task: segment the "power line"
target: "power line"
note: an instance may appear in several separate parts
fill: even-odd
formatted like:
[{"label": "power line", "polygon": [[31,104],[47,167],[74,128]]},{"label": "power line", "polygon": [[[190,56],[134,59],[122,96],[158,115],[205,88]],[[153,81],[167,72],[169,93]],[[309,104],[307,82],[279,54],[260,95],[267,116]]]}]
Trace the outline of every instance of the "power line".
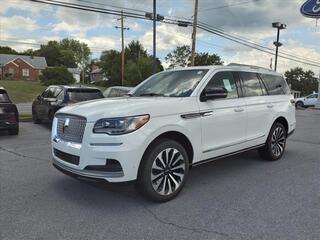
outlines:
[{"label": "power line", "polygon": [[241,2],[230,4],[224,5],[216,7],[208,8],[204,9],[200,9],[199,12],[202,12],[211,10],[215,10],[219,9],[228,8],[234,6],[244,5],[250,3],[259,1],[261,0],[250,0],[248,1]]},{"label": "power line", "polygon": [[[261,45],[254,43],[248,41],[232,35],[220,30],[214,29],[211,25],[199,23],[198,27],[203,30],[214,34],[229,40],[245,46],[251,48],[273,55],[273,52],[270,52],[271,49]],[[75,9],[94,12],[107,14],[121,16],[121,11],[111,10],[109,9],[92,7],[84,5],[65,3],[59,1],[49,0],[51,1],[45,0],[28,0],[34,2],[45,3],[57,6],[61,6]],[[290,60],[310,65],[315,66],[320,66],[320,63],[312,60],[313,63],[307,62],[308,60],[298,60],[296,56],[292,57],[286,56],[282,53],[279,57]],[[151,20],[147,18],[146,19],[145,15],[127,12],[125,11],[123,15],[128,17],[146,20]],[[165,23],[179,25],[179,20],[175,19],[165,18]],[[193,23],[185,21],[189,26]]]}]

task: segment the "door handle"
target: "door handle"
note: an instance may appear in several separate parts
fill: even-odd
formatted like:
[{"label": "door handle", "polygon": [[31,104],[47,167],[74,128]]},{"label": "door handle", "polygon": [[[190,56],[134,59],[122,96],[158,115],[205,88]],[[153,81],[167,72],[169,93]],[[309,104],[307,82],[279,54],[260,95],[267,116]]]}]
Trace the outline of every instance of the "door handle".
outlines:
[{"label": "door handle", "polygon": [[245,110],[243,108],[239,107],[238,108],[234,108],[234,112],[243,112]]},{"label": "door handle", "polygon": [[273,108],[275,106],[273,104],[269,104],[268,103],[267,108]]}]

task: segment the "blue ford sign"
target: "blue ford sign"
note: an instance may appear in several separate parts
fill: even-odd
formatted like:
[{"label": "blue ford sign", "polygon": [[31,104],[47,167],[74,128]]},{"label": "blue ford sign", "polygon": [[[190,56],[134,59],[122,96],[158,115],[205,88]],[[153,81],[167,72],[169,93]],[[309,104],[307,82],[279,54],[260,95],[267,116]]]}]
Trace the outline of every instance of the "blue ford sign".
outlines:
[{"label": "blue ford sign", "polygon": [[302,14],[303,15],[307,17],[314,18],[320,18],[320,0],[307,0],[302,6],[300,10]]}]

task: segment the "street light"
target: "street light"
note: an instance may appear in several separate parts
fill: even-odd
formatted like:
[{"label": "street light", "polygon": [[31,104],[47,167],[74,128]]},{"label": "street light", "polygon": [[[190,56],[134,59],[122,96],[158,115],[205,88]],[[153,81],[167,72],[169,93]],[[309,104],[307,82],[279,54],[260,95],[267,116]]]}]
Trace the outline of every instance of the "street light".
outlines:
[{"label": "street light", "polygon": [[282,46],[282,43],[279,42],[280,32],[280,30],[286,29],[287,25],[279,22],[274,22],[273,24],[272,22],[272,27],[275,28],[277,28],[277,41],[274,42],[274,44],[276,47],[275,64],[275,71],[277,71],[277,66],[278,52],[278,48]]}]

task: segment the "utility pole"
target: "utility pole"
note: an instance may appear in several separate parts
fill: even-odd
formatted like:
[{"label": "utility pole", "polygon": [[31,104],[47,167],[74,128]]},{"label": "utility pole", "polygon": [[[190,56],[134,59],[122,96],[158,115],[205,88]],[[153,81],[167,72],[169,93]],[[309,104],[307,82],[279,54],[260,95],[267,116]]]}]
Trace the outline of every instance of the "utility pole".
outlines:
[{"label": "utility pole", "polygon": [[153,0],[153,74],[157,73],[156,72],[156,23],[157,19],[156,6],[156,0]]},{"label": "utility pole", "polygon": [[272,27],[275,28],[277,28],[277,41],[273,43],[276,47],[275,62],[275,66],[274,70],[277,71],[278,54],[278,48],[282,46],[282,43],[279,42],[280,34],[280,30],[286,29],[286,24],[285,24],[278,22],[274,22],[273,24],[272,22]]},{"label": "utility pole", "polygon": [[191,66],[194,66],[195,58],[195,53],[196,37],[197,26],[198,10],[198,0],[195,0],[194,16],[193,23],[192,41],[192,45],[191,60]]},{"label": "utility pole", "polygon": [[318,98],[316,108],[319,109],[320,109],[320,70],[319,72],[318,87]]},{"label": "utility pole", "polygon": [[[84,80],[85,76],[84,72],[85,70],[85,66],[84,51],[84,47],[82,44],[81,48],[82,58],[82,84],[84,84]],[[81,86],[81,79],[80,81],[80,88]]]},{"label": "utility pole", "polygon": [[124,22],[123,11],[121,11],[121,16],[119,20],[120,20],[121,27],[116,26],[115,28],[118,29],[120,28],[121,30],[121,44],[122,48],[121,55],[121,84],[123,87],[124,81],[124,70],[125,60],[125,56],[124,39],[124,30],[129,30],[129,28],[124,28]]}]

